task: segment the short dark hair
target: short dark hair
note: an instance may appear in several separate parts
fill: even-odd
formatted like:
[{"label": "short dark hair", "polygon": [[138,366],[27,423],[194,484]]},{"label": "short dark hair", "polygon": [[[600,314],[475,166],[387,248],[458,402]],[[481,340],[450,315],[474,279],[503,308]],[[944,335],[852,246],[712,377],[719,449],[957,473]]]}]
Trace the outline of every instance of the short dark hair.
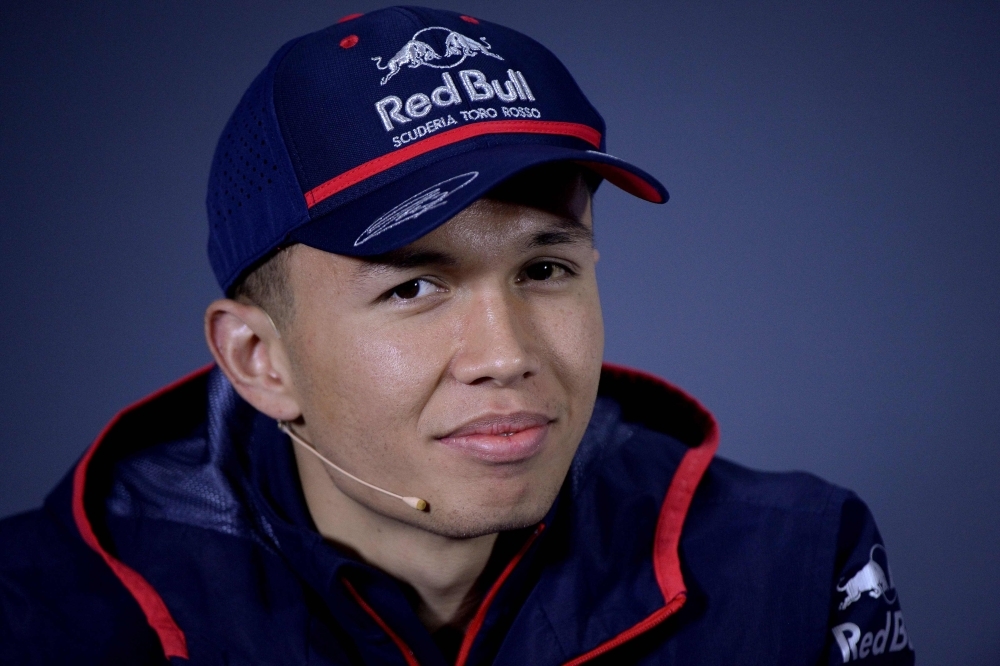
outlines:
[{"label": "short dark hair", "polygon": [[[283,246],[274,252],[253,268],[234,284],[231,291],[233,299],[260,307],[269,315],[276,326],[282,328],[290,322],[294,312],[294,298],[288,282],[288,266],[290,246]],[[601,177],[591,170],[570,162],[559,162],[540,165],[521,172],[503,182],[487,193],[486,197],[530,203],[536,200],[541,201],[551,195],[552,187],[561,193],[581,181],[592,196],[601,181]]]},{"label": "short dark hair", "polygon": [[289,323],[293,314],[294,297],[288,282],[288,264],[290,247],[286,246],[278,249],[253,268],[232,287],[232,299],[251,304],[261,308],[270,316],[276,327],[282,328]]}]

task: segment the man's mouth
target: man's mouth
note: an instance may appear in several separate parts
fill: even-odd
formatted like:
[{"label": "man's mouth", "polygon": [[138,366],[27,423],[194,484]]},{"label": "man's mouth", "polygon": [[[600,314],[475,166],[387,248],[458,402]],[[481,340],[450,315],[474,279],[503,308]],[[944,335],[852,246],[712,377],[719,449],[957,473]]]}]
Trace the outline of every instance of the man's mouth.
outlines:
[{"label": "man's mouth", "polygon": [[525,460],[539,452],[544,444],[551,424],[555,420],[540,414],[525,412],[503,415],[493,414],[480,417],[461,426],[452,432],[437,439],[443,444],[486,462],[495,463],[513,463]]}]

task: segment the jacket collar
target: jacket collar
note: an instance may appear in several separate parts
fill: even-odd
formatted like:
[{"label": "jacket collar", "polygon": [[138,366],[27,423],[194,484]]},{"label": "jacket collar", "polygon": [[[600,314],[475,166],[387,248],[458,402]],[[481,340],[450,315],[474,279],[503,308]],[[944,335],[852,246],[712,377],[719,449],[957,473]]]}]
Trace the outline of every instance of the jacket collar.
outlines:
[{"label": "jacket collar", "polygon": [[547,566],[510,633],[522,643],[506,642],[496,660],[505,663],[526,655],[547,655],[537,663],[583,664],[664,623],[684,605],[688,593],[681,571],[679,540],[695,490],[718,448],[718,428],[712,415],[684,392],[651,375],[605,364],[598,399],[610,401],[620,412],[607,415],[603,436],[582,444],[571,475],[572,499],[562,520],[557,517],[548,540],[558,545]]},{"label": "jacket collar", "polygon": [[[550,513],[551,527],[537,545],[544,568],[499,648],[498,662],[535,644],[535,655],[558,663],[579,664],[596,657],[664,622],[682,606],[687,596],[678,549],[683,524],[695,490],[718,446],[718,429],[712,416],[695,400],[660,379],[619,366],[604,365],[599,393],[599,406],[573,464],[559,505]],[[244,532],[263,546],[279,549],[304,547],[327,586],[341,567],[355,567],[364,580],[378,580],[379,572],[351,560],[315,563],[316,552],[325,552],[318,534],[302,539],[311,529],[311,519],[290,513],[287,492],[276,502],[260,494],[260,485],[247,479],[246,448],[237,445],[249,437],[270,437],[258,414],[237,397],[218,371],[209,365],[118,413],[84,454],[67,481],[70,486],[72,521],[85,543],[98,554],[133,595],[159,637],[167,657],[188,658],[185,638],[159,594],[142,576],[108,552],[102,526],[104,509],[115,486],[115,467],[120,460],[158,444],[190,440],[192,430],[201,429],[207,452],[200,465],[232,502],[228,517],[202,516],[196,519]],[[481,609],[482,620],[463,651],[472,664],[489,642],[490,613],[500,615],[502,604]]]}]

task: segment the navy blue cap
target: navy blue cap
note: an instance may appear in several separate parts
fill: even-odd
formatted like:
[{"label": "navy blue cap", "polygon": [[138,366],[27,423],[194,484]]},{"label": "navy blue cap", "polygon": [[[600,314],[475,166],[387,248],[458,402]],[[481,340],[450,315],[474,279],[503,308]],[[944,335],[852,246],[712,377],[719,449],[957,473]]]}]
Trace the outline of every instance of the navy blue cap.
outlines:
[{"label": "navy blue cap", "polygon": [[528,167],[556,161],[574,161],[639,198],[662,204],[668,198],[665,188],[649,174],[605,152],[605,123],[559,60],[541,44],[511,29],[452,12],[413,7],[395,7],[343,18],[338,24],[286,43],[251,84],[222,132],[211,169],[207,199],[210,262],[220,284],[226,293],[245,273],[281,245],[299,242],[328,252],[367,257],[402,247],[436,228],[503,181]]}]

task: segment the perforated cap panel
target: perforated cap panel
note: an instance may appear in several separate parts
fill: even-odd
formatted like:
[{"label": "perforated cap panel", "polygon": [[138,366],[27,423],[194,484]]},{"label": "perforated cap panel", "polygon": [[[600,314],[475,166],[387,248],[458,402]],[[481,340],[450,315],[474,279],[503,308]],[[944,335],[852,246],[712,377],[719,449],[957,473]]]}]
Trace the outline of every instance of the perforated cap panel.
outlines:
[{"label": "perforated cap panel", "polygon": [[219,140],[211,169],[206,204],[210,226],[208,251],[213,270],[221,286],[227,292],[245,271],[270,252],[290,230],[308,219],[308,212],[278,127],[273,104],[273,73],[276,65],[291,46],[291,42],[276,54],[269,65],[252,83],[227,123]]},{"label": "perforated cap panel", "polygon": [[266,185],[271,190],[277,166],[263,133],[263,117],[267,109],[248,104],[242,117],[231,125],[221,139],[215,162],[215,168],[221,189],[214,192],[213,213],[222,222],[231,223],[234,208],[241,208],[245,201],[249,202],[255,196],[268,196],[262,193]]}]

